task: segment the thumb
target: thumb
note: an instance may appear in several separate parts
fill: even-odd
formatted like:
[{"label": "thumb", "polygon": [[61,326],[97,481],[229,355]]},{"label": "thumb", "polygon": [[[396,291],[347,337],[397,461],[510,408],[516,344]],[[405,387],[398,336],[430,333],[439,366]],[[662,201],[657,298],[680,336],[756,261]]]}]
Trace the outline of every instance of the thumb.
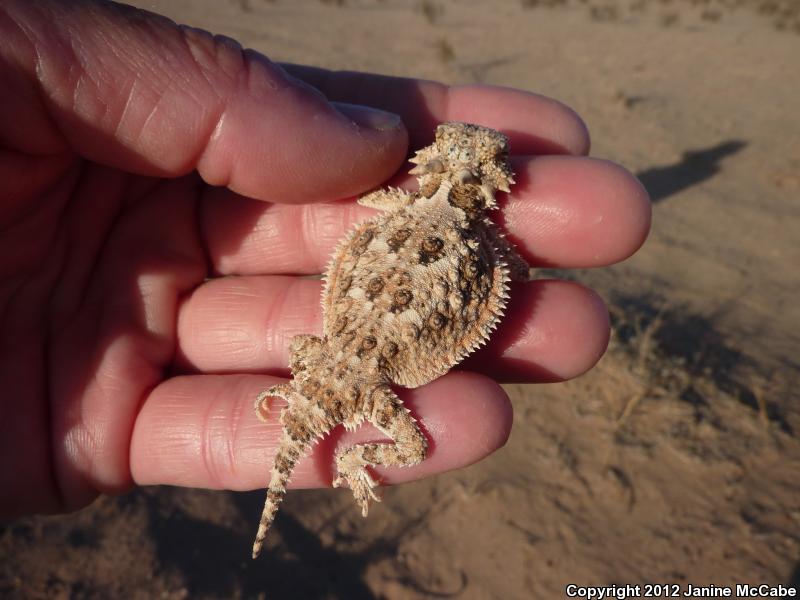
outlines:
[{"label": "thumb", "polygon": [[176,177],[196,169],[208,184],[226,186],[243,195],[282,202],[299,202],[350,196],[375,186],[395,172],[406,155],[407,132],[397,115],[361,106],[329,103],[318,91],[295,79],[262,55],[242,48],[233,40],[177,25],[165,18],[126,6],[89,0],[72,2],[16,0],[4,3],[0,10],[0,60],[12,74],[2,77],[26,88],[3,99],[0,135],[25,151],[43,154],[71,149],[88,159],[139,174]]}]

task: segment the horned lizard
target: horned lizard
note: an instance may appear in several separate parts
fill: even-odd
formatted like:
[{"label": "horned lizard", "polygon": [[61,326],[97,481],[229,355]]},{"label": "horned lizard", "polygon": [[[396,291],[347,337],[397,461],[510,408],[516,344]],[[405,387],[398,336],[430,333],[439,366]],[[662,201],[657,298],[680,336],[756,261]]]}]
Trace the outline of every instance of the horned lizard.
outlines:
[{"label": "horned lizard", "polygon": [[496,207],[495,190],[508,191],[514,177],[508,164],[508,139],[490,128],[451,121],[438,126],[434,143],[416,152],[410,173],[417,175],[420,191],[378,190],[359,198],[359,203],[385,212],[358,225],[338,246],[326,271],[323,297],[323,336],[297,335],[290,343],[291,382],[272,387],[258,396],[255,409],[261,420],[266,420],[272,396],[289,401],[279,417],[283,427],[252,555],[257,556],[283,496],[294,465],[311,444],[340,424],[351,430],[367,420],[395,443],[363,443],[337,451],[335,487],[348,485],[366,517],[370,501],[379,499],[374,490],[377,483],[366,467],[377,465],[411,466],[424,460],[428,442],[390,385],[415,388],[442,375],[485,342],[503,314],[508,297],[508,280],[528,280],[528,266],[485,213]]}]

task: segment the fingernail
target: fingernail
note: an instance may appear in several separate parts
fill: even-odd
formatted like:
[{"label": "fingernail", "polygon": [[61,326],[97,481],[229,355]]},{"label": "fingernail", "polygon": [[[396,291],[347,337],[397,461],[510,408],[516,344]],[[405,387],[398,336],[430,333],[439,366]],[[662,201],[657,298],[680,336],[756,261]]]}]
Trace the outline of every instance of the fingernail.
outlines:
[{"label": "fingernail", "polygon": [[391,130],[400,128],[401,122],[399,115],[389,112],[361,105],[335,102],[334,105],[339,111],[352,120],[359,126],[381,131]]}]

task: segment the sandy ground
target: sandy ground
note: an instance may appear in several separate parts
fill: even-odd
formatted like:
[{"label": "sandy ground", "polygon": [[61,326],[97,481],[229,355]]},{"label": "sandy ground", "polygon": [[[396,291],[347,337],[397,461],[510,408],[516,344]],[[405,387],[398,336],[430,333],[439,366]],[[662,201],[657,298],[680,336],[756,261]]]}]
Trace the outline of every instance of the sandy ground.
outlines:
[{"label": "sandy ground", "polygon": [[615,160],[637,173],[653,196],[654,224],[651,239],[634,258],[613,268],[562,274],[597,287],[608,300],[615,324],[610,352],[590,374],[563,385],[508,387],[517,412],[509,445],[477,466],[386,491],[383,504],[363,521],[345,491],[290,492],[263,560],[253,564],[247,555],[263,492],[243,494],[172,489],[143,489],[122,498],[105,498],[74,516],[22,519],[0,527],[0,594],[14,598],[174,597],[355,598],[561,598],[567,583],[589,585],[651,583],[705,584],[762,583],[800,585],[800,397],[794,387],[800,374],[800,304],[797,300],[800,258],[800,3],[795,0],[584,0],[462,1],[163,0],[138,4],[180,21],[232,36],[278,60],[459,82],[485,82],[534,90],[566,101],[584,116],[593,134],[593,155]]}]

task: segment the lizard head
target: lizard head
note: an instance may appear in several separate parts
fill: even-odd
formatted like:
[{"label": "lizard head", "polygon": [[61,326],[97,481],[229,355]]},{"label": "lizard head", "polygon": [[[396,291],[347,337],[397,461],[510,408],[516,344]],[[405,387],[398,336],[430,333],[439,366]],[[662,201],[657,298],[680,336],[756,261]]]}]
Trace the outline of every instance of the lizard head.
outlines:
[{"label": "lizard head", "polygon": [[508,164],[508,138],[500,132],[481,126],[457,122],[448,122],[438,126],[434,143],[418,152],[410,161],[418,165],[409,172],[417,175],[422,188],[429,187],[432,182],[439,184],[446,178],[453,186],[461,186],[472,191],[473,201],[479,204],[473,208],[487,209],[496,208],[495,193],[497,189],[508,193],[510,184],[514,183],[513,175]]}]

